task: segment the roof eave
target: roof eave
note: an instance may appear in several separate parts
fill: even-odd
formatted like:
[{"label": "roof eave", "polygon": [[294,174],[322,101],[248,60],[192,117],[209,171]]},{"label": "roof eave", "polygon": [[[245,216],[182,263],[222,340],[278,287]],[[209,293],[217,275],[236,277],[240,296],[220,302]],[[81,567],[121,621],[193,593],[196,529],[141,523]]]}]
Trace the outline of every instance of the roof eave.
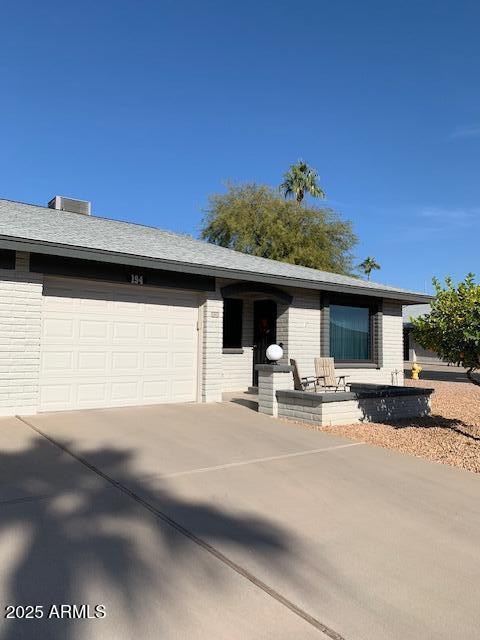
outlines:
[{"label": "roof eave", "polygon": [[316,281],[285,276],[278,276],[233,269],[225,267],[211,266],[142,256],[59,244],[4,236],[0,236],[0,248],[48,254],[122,264],[190,273],[226,278],[231,278],[300,288],[348,293],[374,297],[391,299],[403,304],[411,304],[428,302],[432,301],[432,296],[413,292],[406,292],[388,289],[364,287],[359,282],[359,286]]}]

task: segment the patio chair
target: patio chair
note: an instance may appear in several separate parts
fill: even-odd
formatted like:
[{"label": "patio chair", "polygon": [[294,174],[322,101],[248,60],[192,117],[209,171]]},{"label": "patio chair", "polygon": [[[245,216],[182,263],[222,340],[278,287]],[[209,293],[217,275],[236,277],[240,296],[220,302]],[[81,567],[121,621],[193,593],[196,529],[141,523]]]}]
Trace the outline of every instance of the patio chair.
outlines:
[{"label": "patio chair", "polygon": [[[297,391],[311,391],[315,392],[317,388],[317,380],[315,376],[303,377],[300,376],[299,370],[296,359],[290,359],[290,364],[293,368],[294,388]],[[310,388],[313,386],[313,389]]]},{"label": "patio chair", "polygon": [[330,357],[316,357],[314,360],[315,366],[315,370],[317,381],[317,385],[321,385],[325,389],[334,389],[335,393],[341,386],[345,392],[346,391],[347,385],[346,379],[349,375],[336,375],[335,369],[334,358]]}]

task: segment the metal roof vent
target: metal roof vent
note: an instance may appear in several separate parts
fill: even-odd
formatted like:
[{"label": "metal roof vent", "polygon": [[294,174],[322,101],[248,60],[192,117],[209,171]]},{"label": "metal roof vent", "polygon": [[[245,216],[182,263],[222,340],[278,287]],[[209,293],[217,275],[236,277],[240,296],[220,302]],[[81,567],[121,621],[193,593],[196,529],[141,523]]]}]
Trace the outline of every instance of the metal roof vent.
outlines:
[{"label": "metal roof vent", "polygon": [[48,202],[48,207],[53,209],[77,213],[87,215],[91,215],[91,203],[88,201],[74,199],[62,196],[56,196]]}]

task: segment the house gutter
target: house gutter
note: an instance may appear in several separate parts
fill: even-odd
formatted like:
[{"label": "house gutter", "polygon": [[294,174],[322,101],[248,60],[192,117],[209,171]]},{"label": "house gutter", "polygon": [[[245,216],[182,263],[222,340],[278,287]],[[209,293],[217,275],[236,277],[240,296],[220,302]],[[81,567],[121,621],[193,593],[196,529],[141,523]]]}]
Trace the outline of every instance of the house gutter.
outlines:
[{"label": "house gutter", "polygon": [[432,296],[426,294],[405,292],[379,288],[369,288],[360,286],[315,281],[285,276],[271,275],[223,267],[203,265],[163,259],[88,248],[12,237],[0,236],[0,248],[21,251],[54,255],[119,264],[187,273],[191,273],[229,279],[235,279],[272,284],[289,287],[295,287],[313,290],[328,291],[389,299],[405,304],[425,303],[432,301]]}]

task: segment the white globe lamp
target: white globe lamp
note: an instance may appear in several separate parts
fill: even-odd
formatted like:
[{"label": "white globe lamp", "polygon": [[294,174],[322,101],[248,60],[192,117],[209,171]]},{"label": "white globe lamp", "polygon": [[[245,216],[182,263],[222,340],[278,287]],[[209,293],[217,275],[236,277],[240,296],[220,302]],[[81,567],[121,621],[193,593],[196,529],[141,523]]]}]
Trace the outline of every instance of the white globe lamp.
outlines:
[{"label": "white globe lamp", "polygon": [[277,361],[281,359],[283,355],[283,348],[276,344],[272,344],[267,348],[266,353],[266,357],[276,365]]}]

